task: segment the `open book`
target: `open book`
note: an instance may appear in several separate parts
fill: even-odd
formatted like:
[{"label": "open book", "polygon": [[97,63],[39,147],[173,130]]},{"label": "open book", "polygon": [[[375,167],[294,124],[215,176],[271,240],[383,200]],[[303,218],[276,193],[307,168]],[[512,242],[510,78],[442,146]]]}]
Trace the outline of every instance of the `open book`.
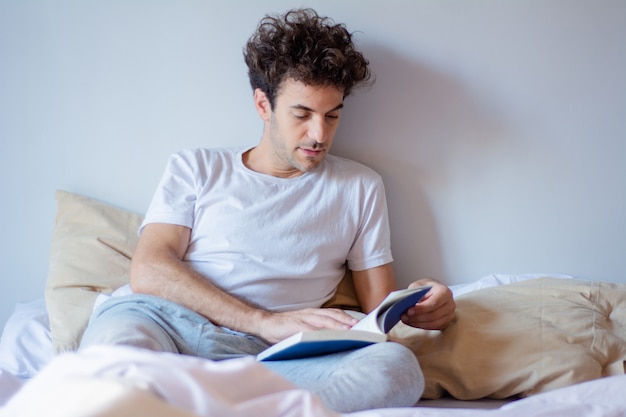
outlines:
[{"label": "open book", "polygon": [[345,330],[322,329],[314,331],[300,332],[281,341],[263,351],[257,355],[257,360],[264,361],[294,359],[321,355],[363,347],[370,344],[386,341],[388,332],[399,322],[406,310],[416,304],[429,290],[431,286],[422,286],[414,288],[394,291],[385,298],[379,306],[363,318],[355,325],[351,329]]}]

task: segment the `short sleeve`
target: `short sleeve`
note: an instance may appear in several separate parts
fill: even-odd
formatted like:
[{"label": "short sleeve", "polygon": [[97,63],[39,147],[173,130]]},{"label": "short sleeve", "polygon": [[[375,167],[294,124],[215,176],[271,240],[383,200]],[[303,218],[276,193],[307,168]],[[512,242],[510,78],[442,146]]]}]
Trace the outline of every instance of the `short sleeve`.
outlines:
[{"label": "short sleeve", "polygon": [[390,245],[390,230],[384,185],[381,177],[377,175],[369,186],[362,185],[361,196],[359,200],[361,220],[356,238],[347,259],[349,269],[357,271],[376,267],[393,261]]},{"label": "short sleeve", "polygon": [[197,163],[193,153],[187,151],[173,154],[169,159],[164,173],[154,194],[139,232],[149,223],[164,223],[185,226],[191,228],[194,220],[194,213],[197,196]]}]

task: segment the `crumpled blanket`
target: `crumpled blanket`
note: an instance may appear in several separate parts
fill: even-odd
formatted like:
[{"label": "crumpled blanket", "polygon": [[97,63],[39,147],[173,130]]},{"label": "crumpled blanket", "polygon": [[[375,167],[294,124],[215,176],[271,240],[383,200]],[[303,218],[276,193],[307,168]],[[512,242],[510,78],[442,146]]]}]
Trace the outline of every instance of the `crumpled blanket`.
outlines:
[{"label": "crumpled blanket", "polygon": [[298,388],[251,358],[246,358],[217,362],[192,357],[117,346],[100,346],[58,356],[34,378],[27,383],[0,411],[2,417],[31,417],[36,416],[57,417],[119,417],[123,416],[178,417],[204,416],[221,417],[278,416],[282,417],[309,416],[333,417],[338,415],[327,409],[317,397],[306,391]]}]

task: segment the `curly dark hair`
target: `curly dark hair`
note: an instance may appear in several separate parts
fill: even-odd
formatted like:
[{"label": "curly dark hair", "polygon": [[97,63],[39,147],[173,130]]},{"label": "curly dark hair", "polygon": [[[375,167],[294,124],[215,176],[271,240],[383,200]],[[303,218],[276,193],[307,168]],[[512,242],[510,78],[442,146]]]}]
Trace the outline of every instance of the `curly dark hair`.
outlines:
[{"label": "curly dark hair", "polygon": [[247,42],[244,52],[244,56],[252,89],[259,88],[266,94],[273,110],[276,94],[283,81],[289,78],[313,86],[334,86],[343,91],[344,97],[348,96],[356,85],[367,83],[371,78],[371,73],[368,67],[369,63],[360,52],[356,50],[352,40],[352,35],[343,24],[336,24],[332,19],[320,16],[312,8],[291,10],[281,16],[266,15],[258,25],[257,29]]}]

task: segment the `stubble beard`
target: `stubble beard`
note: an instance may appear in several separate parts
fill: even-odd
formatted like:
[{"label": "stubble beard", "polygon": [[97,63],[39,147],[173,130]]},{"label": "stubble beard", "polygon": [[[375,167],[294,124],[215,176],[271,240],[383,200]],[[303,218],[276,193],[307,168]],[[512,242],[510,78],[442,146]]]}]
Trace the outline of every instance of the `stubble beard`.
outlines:
[{"label": "stubble beard", "polygon": [[[287,143],[281,135],[279,130],[277,121],[274,119],[270,127],[271,139],[274,155],[274,160],[277,165],[295,169],[301,173],[305,173],[315,170],[322,162],[327,152],[322,145],[314,141],[308,143],[300,144],[296,147],[291,149],[285,144]],[[300,148],[311,149],[321,149],[323,153],[317,157],[308,157],[300,155]]]}]

